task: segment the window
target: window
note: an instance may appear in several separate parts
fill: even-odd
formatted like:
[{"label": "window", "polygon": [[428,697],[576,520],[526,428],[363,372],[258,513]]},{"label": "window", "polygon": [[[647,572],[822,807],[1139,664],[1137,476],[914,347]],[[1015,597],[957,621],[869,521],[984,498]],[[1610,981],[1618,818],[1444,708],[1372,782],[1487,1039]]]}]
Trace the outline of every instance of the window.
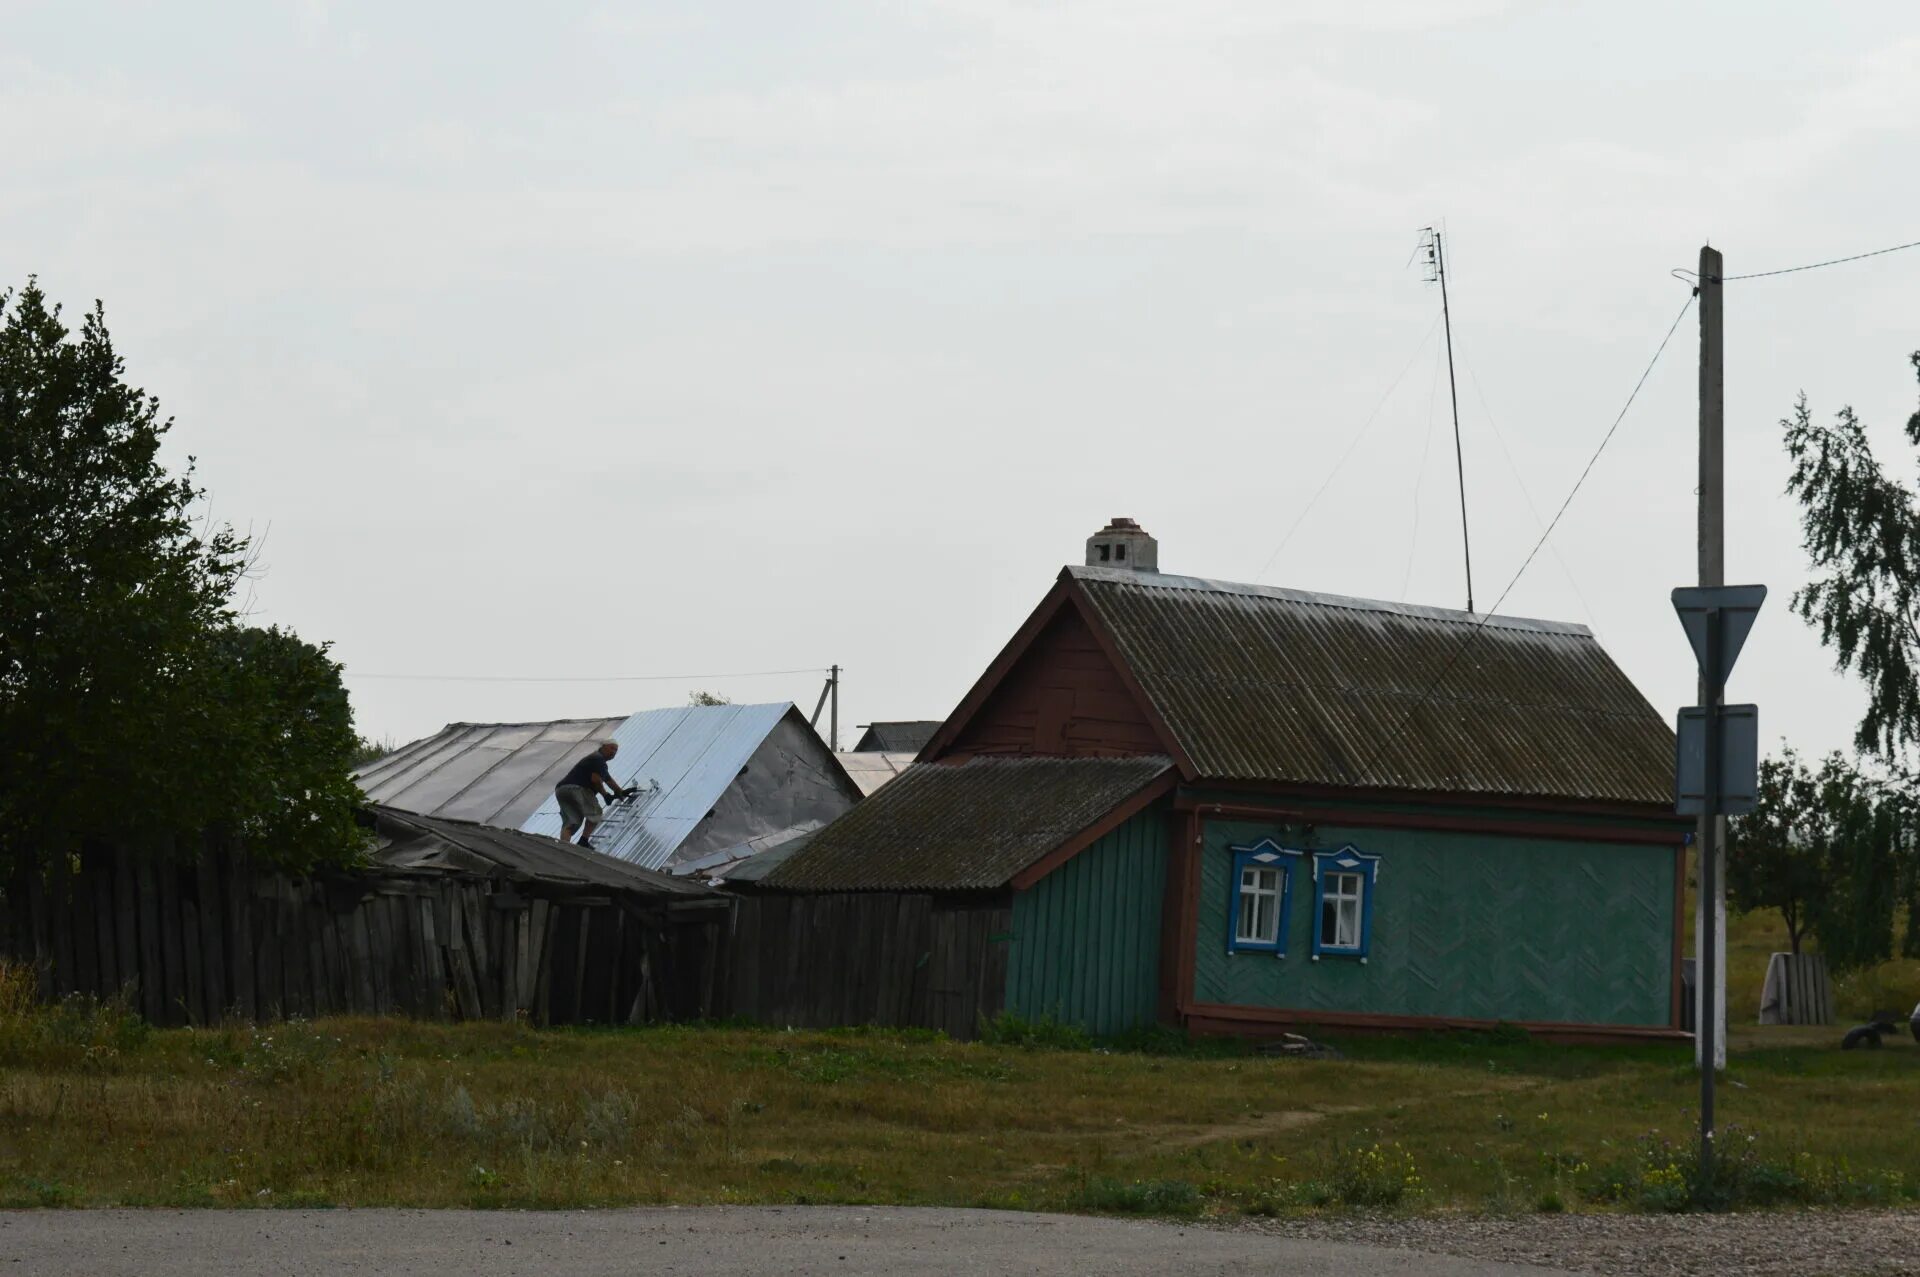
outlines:
[{"label": "window", "polygon": [[1126,546],[1122,544],[1114,546],[1114,557],[1116,561],[1124,561],[1126,557]]},{"label": "window", "polygon": [[1378,878],[1380,858],[1348,847],[1335,851],[1314,853],[1315,894],[1313,956],[1316,960],[1324,955],[1357,956],[1364,962],[1370,949],[1373,896]]},{"label": "window", "polygon": [[1233,855],[1231,884],[1229,953],[1251,951],[1285,956],[1291,900],[1292,862],[1302,856],[1300,852],[1279,847],[1268,839],[1254,846],[1230,848]]},{"label": "window", "polygon": [[1357,948],[1360,943],[1360,912],[1363,878],[1357,873],[1333,873],[1328,875],[1323,888],[1320,921],[1320,945],[1324,948]]},{"label": "window", "polygon": [[1246,944],[1273,945],[1277,943],[1282,872],[1279,868],[1247,865],[1241,868],[1239,892],[1239,910],[1235,938],[1237,943]]}]

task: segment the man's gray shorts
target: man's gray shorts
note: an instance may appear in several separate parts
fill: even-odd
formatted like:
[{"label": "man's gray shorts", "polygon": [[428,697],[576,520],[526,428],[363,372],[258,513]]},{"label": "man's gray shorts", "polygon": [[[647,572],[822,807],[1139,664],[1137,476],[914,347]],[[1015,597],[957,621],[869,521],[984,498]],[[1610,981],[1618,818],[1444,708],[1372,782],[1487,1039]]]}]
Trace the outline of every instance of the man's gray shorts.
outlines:
[{"label": "man's gray shorts", "polygon": [[555,790],[564,826],[577,826],[585,822],[599,822],[602,818],[602,808],[598,797],[590,790],[582,786],[560,786]]}]

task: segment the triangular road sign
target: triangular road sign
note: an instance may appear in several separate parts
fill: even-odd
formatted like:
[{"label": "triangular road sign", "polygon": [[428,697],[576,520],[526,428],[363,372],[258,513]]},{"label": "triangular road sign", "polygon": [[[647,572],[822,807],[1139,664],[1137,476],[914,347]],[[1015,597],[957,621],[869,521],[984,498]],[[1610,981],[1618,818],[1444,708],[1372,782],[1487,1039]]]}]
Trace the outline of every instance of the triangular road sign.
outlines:
[{"label": "triangular road sign", "polygon": [[1706,644],[1708,613],[1717,610],[1721,615],[1718,672],[1723,681],[1728,676],[1750,632],[1759,609],[1767,594],[1765,585],[1682,587],[1672,590],[1672,601],[1702,670],[1708,666]]}]

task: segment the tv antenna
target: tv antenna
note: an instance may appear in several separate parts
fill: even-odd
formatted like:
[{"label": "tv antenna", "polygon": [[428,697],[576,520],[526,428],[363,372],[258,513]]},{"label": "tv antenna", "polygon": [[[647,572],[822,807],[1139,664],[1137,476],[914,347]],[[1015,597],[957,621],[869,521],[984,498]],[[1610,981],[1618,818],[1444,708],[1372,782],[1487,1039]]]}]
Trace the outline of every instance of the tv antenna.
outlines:
[{"label": "tv antenna", "polygon": [[1474,612],[1470,541],[1462,446],[1458,409],[1443,240],[1443,233],[1432,226],[1422,229],[1417,253],[1423,254],[1424,279],[1429,283],[1438,282],[1441,291],[1453,425],[1456,448],[1456,463],[1459,491],[1466,587],[1466,611]]}]

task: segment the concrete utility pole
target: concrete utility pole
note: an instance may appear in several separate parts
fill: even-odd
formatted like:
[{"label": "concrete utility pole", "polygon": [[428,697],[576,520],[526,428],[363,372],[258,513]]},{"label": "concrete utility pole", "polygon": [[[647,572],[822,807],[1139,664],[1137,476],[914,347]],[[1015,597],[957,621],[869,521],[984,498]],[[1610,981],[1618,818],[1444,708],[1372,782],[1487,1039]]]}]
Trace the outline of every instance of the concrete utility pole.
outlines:
[{"label": "concrete utility pole", "polygon": [[[1696,1054],[1701,1080],[1702,1175],[1709,1172],[1713,1146],[1715,1073],[1726,1065],[1725,983],[1724,819],[1709,802],[1697,822],[1698,904],[1696,919]],[[1724,526],[1724,402],[1722,304],[1723,261],[1719,251],[1703,246],[1699,260],[1700,361],[1699,370],[1698,586],[1719,587],[1725,585]],[[1707,776],[1716,784],[1719,764],[1715,715],[1721,688],[1707,684],[1724,678],[1724,671],[1703,670],[1700,702],[1708,714]],[[1709,638],[1709,651],[1717,651],[1719,635],[1717,620]]]}]

